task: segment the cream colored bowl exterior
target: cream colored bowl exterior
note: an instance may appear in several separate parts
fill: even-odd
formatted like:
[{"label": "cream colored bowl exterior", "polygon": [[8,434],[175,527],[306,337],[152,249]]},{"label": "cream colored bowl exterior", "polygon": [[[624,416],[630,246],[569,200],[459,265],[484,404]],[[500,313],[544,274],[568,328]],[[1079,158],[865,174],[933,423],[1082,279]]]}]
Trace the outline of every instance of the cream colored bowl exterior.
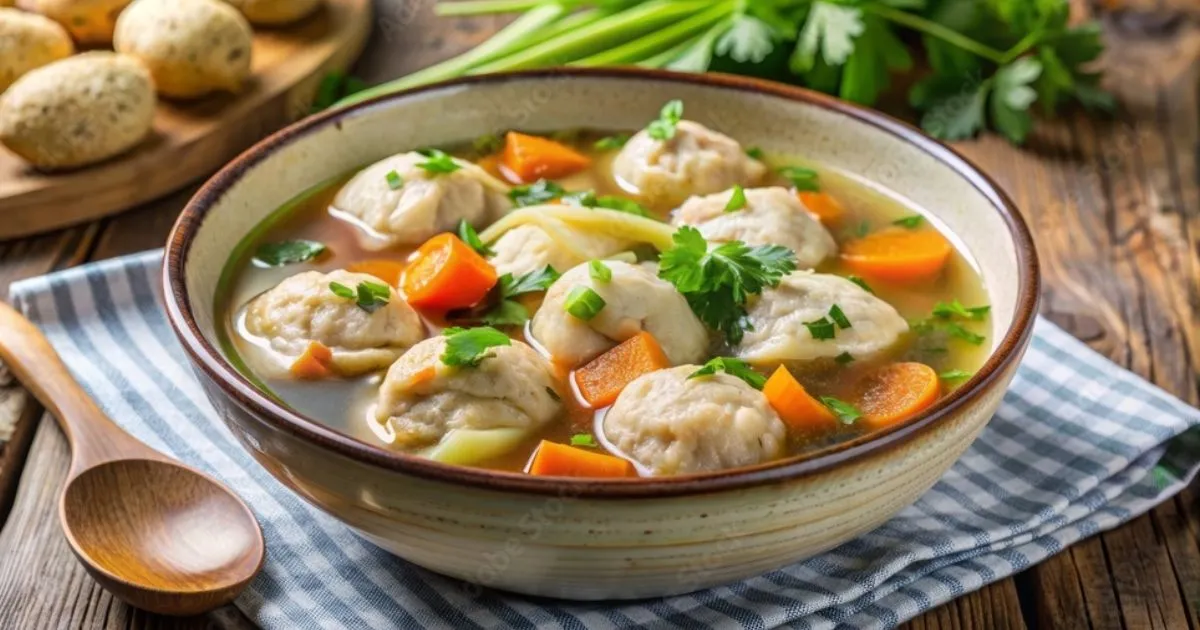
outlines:
[{"label": "cream colored bowl exterior", "polygon": [[[314,184],[399,151],[466,140],[509,128],[542,131],[570,128],[632,129],[644,125],[668,99],[683,99],[689,117],[770,152],[798,154],[825,165],[861,175],[927,209],[979,264],[993,305],[994,339],[1002,340],[1033,305],[1018,282],[1019,248],[993,198],[935,155],[890,132],[820,105],[748,90],[743,84],[702,85],[690,79],[612,75],[521,77],[441,88],[360,108],[334,122],[300,132],[285,131],[278,146],[235,164],[232,185],[208,186],[192,204],[204,214],[183,218],[168,250],[168,259],[180,248],[183,232],[190,232],[190,244],[180,266],[187,304],[169,303],[171,317],[194,358],[212,400],[243,444],[278,480],[375,543],[421,566],[480,585],[531,594],[580,599],[637,598],[680,593],[760,574],[836,546],[881,524],[932,486],[974,440],[999,404],[1017,363],[1010,360],[968,400],[912,436],[821,470],[743,487],[681,496],[618,498],[589,496],[584,482],[564,483],[544,494],[479,483],[467,484],[352,457],[287,425],[223,380],[230,369],[194,346],[215,346],[214,298],[218,277],[237,240],[272,211]],[[1027,339],[1016,339],[1008,350],[1019,356]],[[185,310],[195,319],[192,328],[182,323]]]}]

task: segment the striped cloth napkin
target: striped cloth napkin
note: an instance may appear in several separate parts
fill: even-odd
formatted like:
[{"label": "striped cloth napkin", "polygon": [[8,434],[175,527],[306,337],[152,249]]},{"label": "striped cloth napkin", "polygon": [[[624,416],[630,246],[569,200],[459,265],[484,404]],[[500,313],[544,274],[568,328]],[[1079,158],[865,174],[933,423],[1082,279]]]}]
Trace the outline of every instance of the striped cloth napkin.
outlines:
[{"label": "striped cloth napkin", "polygon": [[210,407],[167,323],[158,300],[160,252],[149,252],[20,282],[11,289],[12,300],[43,329],[81,383],[113,418],[148,444],[225,480],[254,508],[266,534],[269,556],[263,573],[235,603],[246,615],[265,628],[532,628],[703,627],[886,628],[1042,560],[1082,538],[1119,525],[1178,492],[1200,468],[1200,412],[1107,361],[1047,321],[1039,321],[1031,348],[999,412],[963,458],[919,501],[876,530],[823,555],[742,582],[681,596],[632,602],[580,603],[529,598],[478,588],[423,570],[376,548],[286,490],[246,454]]}]

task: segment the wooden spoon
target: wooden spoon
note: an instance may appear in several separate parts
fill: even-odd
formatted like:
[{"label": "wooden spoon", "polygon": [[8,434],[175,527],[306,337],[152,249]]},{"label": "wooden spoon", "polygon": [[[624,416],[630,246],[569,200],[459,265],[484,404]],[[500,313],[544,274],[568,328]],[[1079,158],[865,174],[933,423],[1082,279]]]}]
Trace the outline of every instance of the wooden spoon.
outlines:
[{"label": "wooden spoon", "polygon": [[225,604],[237,596],[261,568],[265,548],[260,528],[251,511],[235,494],[214,479],[160,454],[122,430],[97,407],[71,375],[39,329],[10,307],[0,302],[0,355],[13,373],[58,420],[72,447],[73,458],[59,503],[60,520],[72,550],[95,580],[116,596],[137,607],[169,615],[197,614]]}]

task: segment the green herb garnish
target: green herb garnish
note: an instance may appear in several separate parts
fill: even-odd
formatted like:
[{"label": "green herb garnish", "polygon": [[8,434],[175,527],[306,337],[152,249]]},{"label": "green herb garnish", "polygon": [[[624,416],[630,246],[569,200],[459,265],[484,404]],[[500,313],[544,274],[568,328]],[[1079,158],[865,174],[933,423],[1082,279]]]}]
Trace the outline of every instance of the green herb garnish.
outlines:
[{"label": "green herb garnish", "polygon": [[819,192],[820,188],[818,172],[812,169],[801,167],[789,166],[778,169],[778,173],[790,181],[798,191]]},{"label": "green herb garnish", "polygon": [[797,266],[795,254],[787,248],[773,245],[750,247],[738,240],[723,243],[709,251],[708,244],[697,229],[685,225],[673,234],[674,246],[660,254],[658,275],[674,285],[685,297],[694,313],[710,328],[721,333],[730,344],[739,343],[750,324],[746,319],[745,305],[749,296],[761,293],[764,288],[777,286],[783,276],[795,270]]},{"label": "green herb garnish", "polygon": [[386,181],[391,191],[395,191],[398,190],[404,186],[404,179],[397,171],[391,170],[385,175]]},{"label": "green herb garnish", "polygon": [[262,266],[275,267],[305,262],[315,259],[328,250],[324,243],[308,240],[298,239],[264,244],[258,247],[252,261]]},{"label": "green herb garnish", "polygon": [[530,317],[527,308],[512,298],[525,294],[544,291],[559,277],[559,273],[551,266],[547,265],[541,269],[515,278],[510,272],[502,275],[498,280],[500,300],[482,316],[482,322],[494,326],[522,326]]},{"label": "green herb garnish", "polygon": [[600,260],[591,260],[589,263],[589,274],[592,279],[600,283],[607,283],[611,281],[612,277],[612,270]]},{"label": "green herb garnish", "polygon": [[862,413],[858,409],[852,405],[835,397],[829,396],[820,396],[818,400],[837,416],[838,420],[844,424],[852,424],[857,420],[862,417]]},{"label": "green herb garnish", "polygon": [[426,157],[426,161],[417,163],[416,166],[424,170],[431,175],[446,174],[454,172],[462,168],[452,157],[440,150],[432,149],[422,149],[417,152]]},{"label": "green herb garnish", "polygon": [[463,218],[459,223],[457,232],[460,239],[472,249],[479,254],[486,257],[495,255],[495,251],[483,243],[475,229]]},{"label": "green herb garnish", "polygon": [[840,329],[847,329],[852,327],[851,323],[842,310],[839,305],[835,304],[831,306],[828,316]]},{"label": "green herb garnish", "polygon": [[892,221],[892,224],[898,226],[908,229],[914,229],[920,226],[924,223],[924,217],[920,215],[912,215]]},{"label": "green herb garnish", "polygon": [[344,299],[353,299],[358,307],[367,312],[372,313],[389,303],[391,292],[389,285],[367,281],[362,281],[354,289],[337,282],[331,282],[329,286],[332,293]]},{"label": "green herb garnish", "polygon": [[486,154],[491,154],[500,151],[504,146],[504,140],[499,134],[485,134],[475,139],[472,143],[472,147],[478,152]]},{"label": "green herb garnish", "polygon": [[980,321],[986,318],[990,312],[990,305],[984,305],[976,307],[966,307],[955,298],[950,303],[938,302],[934,307],[932,313],[935,316],[944,319],[950,319],[954,317],[958,317],[969,320]]},{"label": "green herb garnish", "polygon": [[761,390],[768,379],[760,373],[754,370],[747,364],[739,359],[727,357],[716,357],[705,363],[701,368],[689,375],[688,379],[712,375],[720,371],[741,379],[755,389]]},{"label": "green herb garnish", "polygon": [[646,130],[649,136],[655,140],[666,141],[674,137],[678,123],[682,120],[683,104],[681,100],[671,100],[664,105],[660,111],[659,118],[649,124]]},{"label": "green herb garnish", "polygon": [[521,326],[531,318],[527,308],[515,300],[502,299],[479,318],[482,323],[492,326]]},{"label": "green herb garnish", "polygon": [[503,333],[491,327],[480,327],[467,329],[459,327],[452,327],[444,329],[443,334],[446,338],[445,347],[440,359],[444,365],[455,367],[477,367],[484,360],[493,356],[486,351],[492,347],[511,346],[511,339]]},{"label": "green herb garnish", "polygon": [[849,352],[843,352],[836,357],[835,358],[835,362],[841,365],[846,365],[856,360]]},{"label": "green herb garnish", "polygon": [[972,373],[959,369],[954,369],[939,373],[938,377],[942,380],[951,382],[964,380],[971,377]]},{"label": "green herb garnish", "polygon": [[330,291],[337,296],[346,299],[355,299],[357,294],[356,294],[355,290],[347,286],[337,282],[331,282],[329,285]]},{"label": "green herb garnish", "polygon": [[858,276],[854,275],[850,275],[845,278],[857,285],[861,288],[869,293],[874,294],[874,291],[866,281],[862,278]]},{"label": "green herb garnish", "polygon": [[836,338],[836,324],[827,317],[820,318],[820,319],[803,323],[814,340],[828,340]]},{"label": "green herb garnish", "polygon": [[592,191],[580,191],[563,195],[562,200],[565,204],[594,209],[600,208],[622,212],[638,216],[650,218],[651,214],[648,210],[636,202],[632,200],[617,196],[598,196]]},{"label": "green herb garnish", "polygon": [[732,189],[731,196],[724,208],[724,212],[728,213],[737,211],[746,207],[747,203],[745,192],[742,186],[735,184]]},{"label": "green herb garnish", "polygon": [[953,323],[941,323],[936,327],[943,330],[953,337],[956,337],[974,345],[980,345],[987,339],[982,335],[977,334],[968,330],[959,324]]},{"label": "green herb garnish", "polygon": [[514,187],[508,194],[509,198],[519,207],[524,207],[542,204],[564,195],[566,191],[563,187],[555,182],[543,179],[539,179],[532,184]]},{"label": "green herb garnish", "polygon": [[762,160],[765,156],[765,155],[762,149],[756,146],[746,148],[745,152],[747,156],[757,160]]},{"label": "green herb garnish", "polygon": [[606,304],[602,297],[589,287],[583,286],[577,286],[568,293],[564,303],[564,310],[574,317],[583,321],[589,321],[594,318],[602,311]]},{"label": "green herb garnish", "polygon": [[589,433],[578,433],[580,434],[575,434],[570,437],[570,445],[573,446],[596,448],[598,445],[593,435]]},{"label": "green herb garnish", "polygon": [[614,135],[605,137],[598,140],[593,145],[596,150],[601,151],[608,151],[620,149],[629,141],[631,135],[625,134],[616,134]]}]

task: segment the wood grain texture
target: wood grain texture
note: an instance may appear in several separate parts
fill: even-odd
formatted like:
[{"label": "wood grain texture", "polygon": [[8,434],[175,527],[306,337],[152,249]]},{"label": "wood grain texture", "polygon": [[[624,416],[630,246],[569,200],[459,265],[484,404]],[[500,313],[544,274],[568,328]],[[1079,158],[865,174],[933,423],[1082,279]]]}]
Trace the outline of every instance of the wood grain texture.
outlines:
[{"label": "wood grain texture", "polygon": [[103,217],[155,199],[209,173],[267,133],[305,114],[321,79],[331,71],[348,69],[363,48],[371,25],[369,0],[329,0],[320,13],[284,29],[257,29],[253,47],[253,74],[244,92],[238,95],[217,95],[190,102],[160,99],[152,134],[133,151],[100,164],[63,173],[47,174],[38,172],[11,153],[0,149],[0,239],[24,236]]},{"label": "wood grain texture", "polygon": [[[1200,399],[1200,295],[1200,205],[1197,59],[1200,55],[1200,6],[1191,0],[1077,0],[1077,8],[1111,7],[1103,20],[1110,40],[1110,84],[1120,93],[1124,112],[1110,121],[1074,113],[1062,121],[1041,125],[1028,147],[1018,149],[991,135],[958,147],[1001,183],[1024,211],[1037,238],[1046,276],[1043,313],[1101,352],[1195,405]],[[1197,607],[1200,603],[1200,505],[1194,488],[1123,528],[1079,543],[1013,579],[1002,580],[912,620],[903,627],[918,630],[1200,628]],[[15,506],[0,541],[0,619],[13,619],[22,628],[252,628],[235,608],[181,621],[140,612],[112,599],[92,582],[69,554],[54,522],[53,499],[68,462],[64,440],[51,421],[39,423]],[[378,18],[373,39],[359,65],[359,74],[372,81],[393,77],[451,55],[488,37],[504,19],[435,20],[429,11],[433,0],[376,0]],[[103,258],[160,245],[186,193],[106,221],[90,257]],[[0,281],[33,269],[0,244]],[[0,480],[15,478],[6,465],[0,455]]]}]

